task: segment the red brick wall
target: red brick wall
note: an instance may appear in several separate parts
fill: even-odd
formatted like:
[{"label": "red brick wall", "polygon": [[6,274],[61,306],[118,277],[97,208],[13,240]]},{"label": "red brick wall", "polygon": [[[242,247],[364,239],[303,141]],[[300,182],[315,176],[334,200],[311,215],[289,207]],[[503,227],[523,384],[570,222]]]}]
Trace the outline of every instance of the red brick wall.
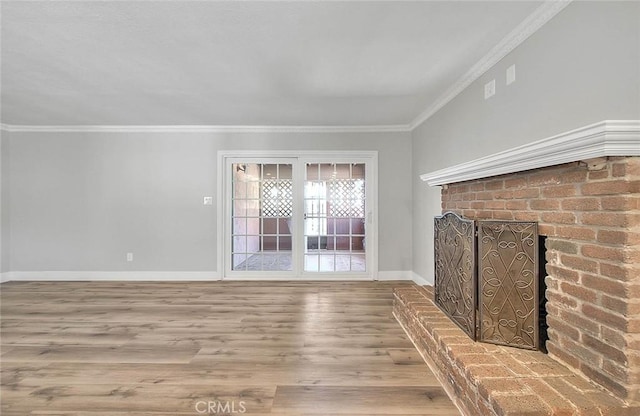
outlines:
[{"label": "red brick wall", "polygon": [[442,192],[442,212],[452,211],[471,219],[492,219],[539,222],[539,233],[547,237],[547,305],[549,329],[548,351],[551,356],[573,368],[610,390],[623,399],[640,401],[640,157],[620,157],[580,162],[444,186]]}]

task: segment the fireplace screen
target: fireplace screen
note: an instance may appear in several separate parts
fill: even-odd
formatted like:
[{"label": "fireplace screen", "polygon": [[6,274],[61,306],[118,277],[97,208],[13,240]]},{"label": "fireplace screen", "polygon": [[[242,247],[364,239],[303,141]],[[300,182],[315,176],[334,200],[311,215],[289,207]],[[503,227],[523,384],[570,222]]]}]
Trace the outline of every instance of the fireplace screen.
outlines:
[{"label": "fireplace screen", "polygon": [[435,303],[474,340],[535,350],[539,348],[538,237],[537,224],[528,222],[482,221],[475,222],[461,218],[452,212],[435,219]]},{"label": "fireplace screen", "polygon": [[476,340],[476,328],[477,290],[475,264],[475,221],[463,219],[453,213],[448,213],[441,217],[436,217],[434,226],[435,240],[435,281],[434,294],[436,303],[467,335]]}]

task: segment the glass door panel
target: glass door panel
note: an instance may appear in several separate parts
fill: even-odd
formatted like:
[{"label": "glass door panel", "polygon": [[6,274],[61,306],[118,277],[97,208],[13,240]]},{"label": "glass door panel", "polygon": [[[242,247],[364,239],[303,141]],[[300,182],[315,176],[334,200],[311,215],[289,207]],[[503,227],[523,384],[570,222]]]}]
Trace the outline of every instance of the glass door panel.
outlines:
[{"label": "glass door panel", "polygon": [[[355,157],[353,161],[341,156],[301,157],[266,157],[237,155],[227,158],[224,163],[225,199],[224,242],[222,247],[225,275],[243,278],[310,276],[323,273],[336,275],[353,274],[375,274],[375,216],[367,198],[375,196],[375,189],[368,191],[375,182],[375,167],[367,156]],[[367,251],[367,236],[370,240]]]},{"label": "glass door panel", "polygon": [[366,272],[366,251],[365,228],[366,211],[365,188],[365,163],[307,163],[305,171],[304,194],[304,272]]},{"label": "glass door panel", "polygon": [[292,235],[291,226],[293,214],[293,173],[292,164],[274,163],[231,163],[232,182],[231,271],[292,271]]}]

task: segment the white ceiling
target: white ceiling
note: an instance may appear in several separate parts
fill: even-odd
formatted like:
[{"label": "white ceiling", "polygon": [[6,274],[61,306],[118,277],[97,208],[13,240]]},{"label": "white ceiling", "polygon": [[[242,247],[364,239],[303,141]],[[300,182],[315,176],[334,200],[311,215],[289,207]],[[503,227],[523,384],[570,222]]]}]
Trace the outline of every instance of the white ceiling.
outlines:
[{"label": "white ceiling", "polygon": [[14,125],[126,125],[365,126],[410,124],[543,2],[537,1],[285,1],[281,2],[207,1],[55,1],[51,2],[1,1],[2,123]]}]

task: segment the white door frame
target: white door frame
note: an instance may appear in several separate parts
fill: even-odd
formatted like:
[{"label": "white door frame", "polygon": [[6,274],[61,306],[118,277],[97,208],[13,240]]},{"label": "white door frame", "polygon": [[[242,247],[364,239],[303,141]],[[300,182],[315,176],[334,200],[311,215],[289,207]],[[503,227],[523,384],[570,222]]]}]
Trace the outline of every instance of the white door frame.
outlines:
[{"label": "white door frame", "polygon": [[[217,268],[221,279],[236,280],[267,280],[271,279],[292,280],[377,280],[378,272],[378,151],[292,151],[258,150],[254,151],[244,150],[221,150],[217,155]],[[297,159],[297,166],[294,165],[294,182],[303,183],[304,171],[298,167],[306,163],[366,163],[365,191],[367,212],[366,227],[367,248],[366,255],[367,262],[366,271],[362,273],[354,272],[343,273],[337,272],[304,272],[301,262],[301,256],[292,256],[294,272],[277,272],[229,273],[229,259],[226,253],[229,251],[231,226],[231,192],[228,161],[235,158],[258,159]],[[300,216],[294,214],[292,243],[300,247],[303,240],[303,226],[299,224]],[[303,213],[303,199],[301,195],[296,194],[294,189],[294,213]]]}]

